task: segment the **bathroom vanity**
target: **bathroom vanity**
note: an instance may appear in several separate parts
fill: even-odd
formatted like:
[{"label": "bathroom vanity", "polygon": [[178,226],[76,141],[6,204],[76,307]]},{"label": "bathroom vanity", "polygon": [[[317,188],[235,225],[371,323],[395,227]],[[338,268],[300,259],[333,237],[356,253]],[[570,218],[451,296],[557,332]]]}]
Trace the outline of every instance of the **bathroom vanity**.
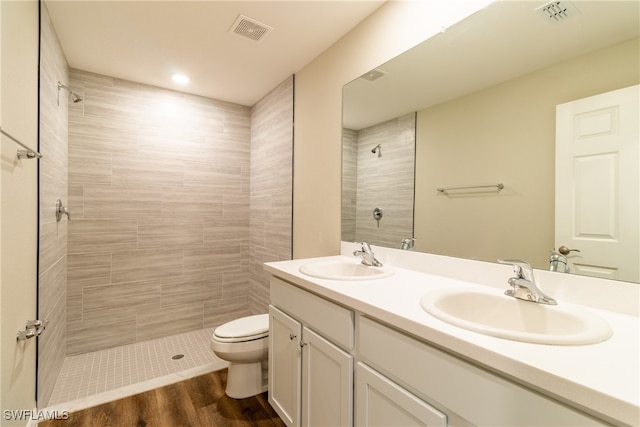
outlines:
[{"label": "bathroom vanity", "polygon": [[[269,401],[287,425],[576,425],[637,425],[640,420],[637,290],[632,283],[614,298],[602,296],[593,279],[536,273],[542,279],[539,284],[562,304],[579,305],[605,320],[614,332],[606,341],[585,345],[552,345],[524,342],[494,337],[453,326],[430,315],[420,305],[420,299],[428,292],[439,289],[471,286],[504,290],[511,271],[508,267],[472,261],[375,248],[385,266],[393,266],[393,274],[375,279],[339,280],[314,277],[300,272],[301,267],[310,263],[333,261],[350,263],[358,260],[350,255],[268,263],[264,266],[271,275]],[[343,254],[351,254],[353,248],[343,244]],[[477,280],[457,277],[473,274],[478,276]]]}]

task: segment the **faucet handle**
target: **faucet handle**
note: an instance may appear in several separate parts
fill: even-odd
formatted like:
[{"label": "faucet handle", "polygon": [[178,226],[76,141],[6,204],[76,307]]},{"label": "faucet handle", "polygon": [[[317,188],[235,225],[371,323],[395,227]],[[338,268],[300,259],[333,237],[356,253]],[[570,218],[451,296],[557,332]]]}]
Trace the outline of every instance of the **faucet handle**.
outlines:
[{"label": "faucet handle", "polygon": [[533,282],[533,274],[531,265],[528,262],[520,260],[510,260],[498,259],[497,261],[501,264],[512,265],[514,273],[516,274],[518,278],[522,278]]}]

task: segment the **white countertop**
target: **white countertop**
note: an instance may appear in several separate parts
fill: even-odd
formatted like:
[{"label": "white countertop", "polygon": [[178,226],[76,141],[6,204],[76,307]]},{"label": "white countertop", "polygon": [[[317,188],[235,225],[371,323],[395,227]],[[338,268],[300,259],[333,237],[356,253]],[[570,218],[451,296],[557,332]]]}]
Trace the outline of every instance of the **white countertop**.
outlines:
[{"label": "white countertop", "polygon": [[[345,256],[319,258],[265,263],[266,271],[310,291],[387,323],[468,360],[484,366],[509,378],[604,420],[616,424],[640,425],[640,356],[639,352],[640,330],[638,317],[591,307],[587,309],[603,317],[613,329],[613,336],[602,343],[580,346],[543,345],[512,341],[471,332],[445,323],[426,313],[420,306],[420,299],[427,292],[445,287],[462,286],[484,286],[469,282],[393,266],[396,273],[391,277],[373,280],[353,281],[324,280],[307,276],[299,272],[300,265],[319,260],[341,259],[359,262],[357,258]],[[556,298],[561,305],[562,298]]]}]

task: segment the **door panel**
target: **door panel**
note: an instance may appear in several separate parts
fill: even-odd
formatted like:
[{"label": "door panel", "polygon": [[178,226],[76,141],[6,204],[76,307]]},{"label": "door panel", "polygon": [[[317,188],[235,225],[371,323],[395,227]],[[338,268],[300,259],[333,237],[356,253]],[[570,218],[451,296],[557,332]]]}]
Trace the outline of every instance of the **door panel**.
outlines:
[{"label": "door panel", "polygon": [[269,342],[269,388],[268,401],[288,427],[300,426],[301,349],[300,345],[302,330],[301,324],[273,306],[269,306],[270,331]]},{"label": "door panel", "polygon": [[303,331],[302,418],[302,426],[346,426],[353,425],[353,357],[311,330],[305,327]]},{"label": "door panel", "polygon": [[356,425],[369,427],[398,425],[405,426],[434,426],[446,427],[447,423],[446,415],[407,391],[372,369],[362,363],[358,363],[356,374],[357,403],[356,408]]},{"label": "door panel", "polygon": [[572,252],[568,258],[570,270],[574,273],[611,279],[640,282],[640,233],[638,226],[640,219],[639,201],[640,197],[640,130],[639,122],[640,86],[634,86],[559,105],[556,111],[556,219],[555,247],[566,246],[580,252]]}]

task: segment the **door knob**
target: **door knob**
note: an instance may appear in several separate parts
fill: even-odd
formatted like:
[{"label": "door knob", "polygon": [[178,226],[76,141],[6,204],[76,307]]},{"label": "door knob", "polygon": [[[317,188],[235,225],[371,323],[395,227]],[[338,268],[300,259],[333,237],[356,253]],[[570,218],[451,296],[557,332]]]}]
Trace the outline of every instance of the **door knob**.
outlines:
[{"label": "door knob", "polygon": [[571,249],[563,245],[558,248],[558,252],[561,254],[566,256],[567,255],[571,252],[573,252],[571,251],[580,252],[580,250],[576,249]]}]

